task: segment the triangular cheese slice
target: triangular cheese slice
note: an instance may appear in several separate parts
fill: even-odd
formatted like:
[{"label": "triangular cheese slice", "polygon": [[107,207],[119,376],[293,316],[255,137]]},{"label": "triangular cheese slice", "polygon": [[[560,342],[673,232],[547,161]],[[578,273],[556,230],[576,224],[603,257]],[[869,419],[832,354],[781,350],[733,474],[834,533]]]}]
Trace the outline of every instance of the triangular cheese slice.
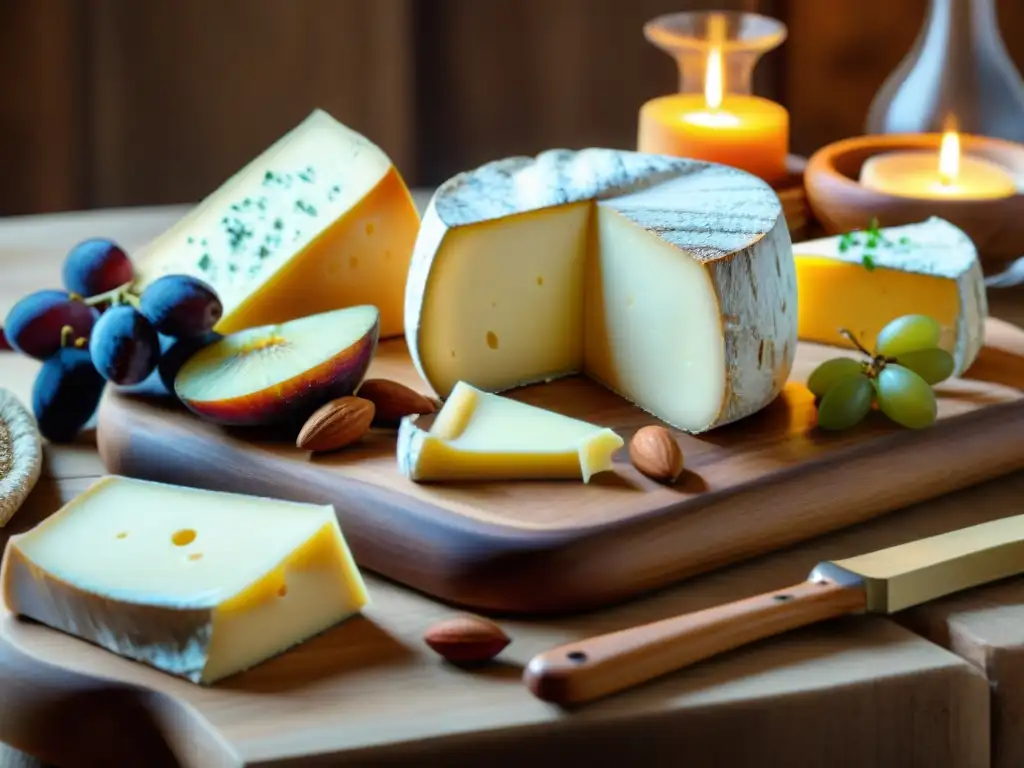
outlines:
[{"label": "triangular cheese slice", "polygon": [[398,464],[403,474],[415,481],[460,480],[581,479],[586,482],[595,474],[612,468],[612,455],[625,443],[614,431],[475,388],[464,382],[458,382],[428,431],[417,426],[414,417],[406,417],[400,425],[398,443]]}]

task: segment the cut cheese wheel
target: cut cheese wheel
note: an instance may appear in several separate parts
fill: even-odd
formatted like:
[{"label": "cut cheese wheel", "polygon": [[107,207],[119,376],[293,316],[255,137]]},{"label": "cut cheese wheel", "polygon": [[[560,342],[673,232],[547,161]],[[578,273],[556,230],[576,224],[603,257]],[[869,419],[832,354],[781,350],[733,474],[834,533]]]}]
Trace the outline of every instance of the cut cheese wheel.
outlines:
[{"label": "cut cheese wheel", "polygon": [[349,306],[372,303],[380,308],[382,337],[400,335],[403,330],[403,295],[409,262],[420,219],[405,183],[382,150],[319,109],[227,181],[165,233],[134,254],[142,287],[165,273],[192,274],[215,287],[224,305],[224,314],[216,329],[223,334]]},{"label": "cut cheese wheel", "polygon": [[974,244],[965,233],[947,221],[934,217],[924,222],[879,230],[872,234],[862,232],[813,240],[794,245],[800,301],[798,334],[803,339],[844,347],[854,346],[838,332],[845,327],[868,349],[873,350],[878,332],[892,320],[907,314],[925,314],[935,319],[942,328],[941,346],[954,355],[954,374],[960,375],[974,362],[984,342],[984,326],[988,311],[983,273]]},{"label": "cut cheese wheel", "polygon": [[612,456],[625,442],[614,431],[477,389],[463,382],[458,382],[428,431],[417,427],[417,417],[405,417],[400,425],[397,449],[399,470],[414,481],[548,479],[582,479],[585,483],[595,474],[612,469]]},{"label": "cut cheese wheel", "polygon": [[445,398],[459,380],[491,392],[582,372],[673,426],[698,433],[753,414],[776,398],[790,371],[796,351],[797,293],[790,238],[777,196],[765,182],[739,170],[696,161],[612,150],[590,149],[577,152],[554,150],[535,157],[502,160],[452,178],[436,192],[427,209],[410,268],[406,294],[406,335],[413,361],[424,378]]},{"label": "cut cheese wheel", "polygon": [[112,476],[102,479],[34,529],[10,538],[0,576],[5,604],[12,611],[106,648],[112,652],[198,683],[210,683],[257,664],[359,612],[368,602],[365,585],[341,534],[333,508],[178,487]]}]

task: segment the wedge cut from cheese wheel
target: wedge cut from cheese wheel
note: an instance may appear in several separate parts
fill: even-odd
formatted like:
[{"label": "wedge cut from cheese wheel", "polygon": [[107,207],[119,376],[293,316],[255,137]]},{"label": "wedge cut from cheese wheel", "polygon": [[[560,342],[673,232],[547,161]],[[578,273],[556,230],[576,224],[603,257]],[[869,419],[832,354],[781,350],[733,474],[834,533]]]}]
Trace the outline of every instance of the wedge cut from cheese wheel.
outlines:
[{"label": "wedge cut from cheese wheel", "polygon": [[416,417],[405,417],[400,424],[397,446],[398,466],[404,475],[415,481],[549,479],[581,479],[586,483],[595,474],[612,469],[612,456],[625,442],[614,431],[475,388],[463,382],[458,382],[428,431],[418,427]]},{"label": "wedge cut from cheese wheel", "polygon": [[98,645],[110,651],[198,683],[208,684],[253,666],[359,612],[368,602],[366,587],[341,534],[333,508],[193,489],[110,476],[102,479],[32,530],[9,539],[0,576],[5,604],[12,611]]},{"label": "wedge cut from cheese wheel", "polygon": [[961,229],[935,216],[921,223],[881,229],[874,237],[862,232],[802,242],[794,245],[800,303],[798,334],[803,339],[844,347],[854,346],[839,333],[840,327],[849,330],[868,349],[873,351],[878,332],[894,318],[910,314],[925,314],[935,319],[942,327],[941,345],[955,357],[954,375],[962,374],[974,362],[984,342],[984,327],[988,309],[982,268],[973,242]]},{"label": "wedge cut from cheese wheel", "polygon": [[403,297],[408,266],[420,219],[405,182],[380,148],[318,109],[221,186],[170,229],[133,255],[141,287],[166,273],[192,274],[214,286],[224,305],[224,314],[215,330],[226,333],[354,305],[373,304],[380,308],[382,337],[400,335],[403,330]]},{"label": "wedge cut from cheese wheel", "polygon": [[583,372],[669,424],[688,432],[702,432],[753,414],[775,399],[788,377],[796,351],[797,295],[791,243],[778,198],[766,183],[740,170],[691,160],[604,149],[553,150],[532,158],[509,158],[454,177],[439,188],[427,208],[413,256],[406,293],[406,337],[413,360],[421,374],[443,398],[461,381],[494,392]]}]

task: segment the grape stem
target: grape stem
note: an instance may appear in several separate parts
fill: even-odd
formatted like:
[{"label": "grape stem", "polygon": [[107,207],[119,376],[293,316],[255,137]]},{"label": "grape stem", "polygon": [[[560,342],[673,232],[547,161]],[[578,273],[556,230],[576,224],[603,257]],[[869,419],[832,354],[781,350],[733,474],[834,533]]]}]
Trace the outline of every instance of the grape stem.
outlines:
[{"label": "grape stem", "polygon": [[850,331],[844,328],[840,328],[839,333],[852,343],[857,349],[870,358],[874,358],[874,355],[866,349]]},{"label": "grape stem", "polygon": [[885,366],[889,364],[899,362],[896,358],[887,357],[883,355],[874,355],[865,348],[854,335],[847,329],[844,328],[839,330],[840,334],[850,341],[858,350],[868,357],[870,361],[865,372],[869,378],[876,378]]},{"label": "grape stem", "polygon": [[125,301],[137,307],[138,298],[130,291],[135,281],[130,281],[109,291],[85,298],[73,293],[72,298],[80,300],[89,306],[94,306],[109,301]]}]

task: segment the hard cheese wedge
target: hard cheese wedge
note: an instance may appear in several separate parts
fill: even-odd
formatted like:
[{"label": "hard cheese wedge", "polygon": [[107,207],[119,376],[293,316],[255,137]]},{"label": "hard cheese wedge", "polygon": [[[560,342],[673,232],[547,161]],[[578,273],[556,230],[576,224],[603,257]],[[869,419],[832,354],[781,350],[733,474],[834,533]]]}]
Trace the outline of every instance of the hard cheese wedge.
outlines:
[{"label": "hard cheese wedge", "polygon": [[765,183],[739,170],[690,160],[602,149],[556,150],[531,158],[510,158],[449,179],[436,193],[426,211],[410,269],[406,295],[406,335],[413,360],[422,375],[443,398],[461,381],[494,392],[582,371],[664,421],[691,432],[701,432],[757,412],[777,396],[791,369],[796,349],[797,293],[791,245],[778,197]]},{"label": "hard cheese wedge", "polygon": [[223,301],[225,313],[216,330],[226,333],[353,305],[372,304],[380,307],[382,337],[400,335],[403,329],[402,308],[405,279],[420,219],[405,183],[382,150],[319,109],[245,167],[174,226],[135,254],[142,286],[165,273],[188,273],[211,283]]},{"label": "hard cheese wedge", "polygon": [[178,487],[111,476],[101,480],[34,529],[9,539],[0,576],[5,604],[14,612],[94,643],[113,652],[198,683],[211,683],[257,664],[359,612],[368,602],[366,588],[343,538],[332,508]]},{"label": "hard cheese wedge", "polygon": [[582,479],[585,483],[595,474],[612,468],[612,456],[624,443],[614,431],[477,389],[464,382],[458,382],[428,431],[419,428],[414,417],[405,417],[400,425],[397,448],[399,471],[414,481],[459,480]]},{"label": "hard cheese wedge", "polygon": [[932,218],[921,223],[883,229],[873,237],[862,232],[794,244],[799,298],[799,338],[832,345],[852,347],[838,332],[841,327],[850,330],[866,348],[873,349],[878,332],[894,318],[911,313],[932,316],[944,329],[940,344],[955,357],[955,374],[961,374],[973,363],[983,344],[987,302],[982,270],[973,243],[964,232],[942,219]]}]

